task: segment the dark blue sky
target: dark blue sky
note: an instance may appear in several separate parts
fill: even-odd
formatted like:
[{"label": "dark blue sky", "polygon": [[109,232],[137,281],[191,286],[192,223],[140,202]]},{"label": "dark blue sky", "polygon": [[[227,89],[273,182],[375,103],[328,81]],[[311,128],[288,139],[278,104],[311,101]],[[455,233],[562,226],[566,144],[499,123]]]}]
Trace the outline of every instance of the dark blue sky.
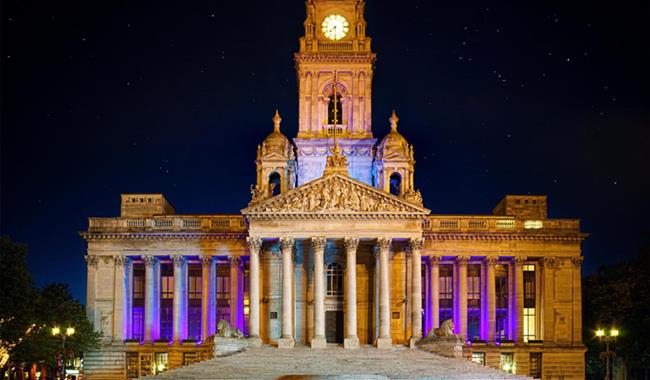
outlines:
[{"label": "dark blue sky", "polygon": [[[293,138],[297,128],[297,90],[292,54],[297,50],[304,17],[304,2],[296,0],[245,2],[195,1],[3,1],[2,32],[1,232],[29,245],[29,265],[39,286],[56,280],[70,283],[74,296],[85,300],[85,245],[77,232],[86,229],[88,216],[118,216],[121,192],[163,192],[180,213],[236,213],[249,201],[249,185],[255,181],[254,161],[257,144],[271,131],[273,111],[280,108],[283,132]],[[505,193],[548,194],[550,217],[582,219],[582,229],[592,235],[584,245],[585,271],[635,255],[650,235],[650,147],[648,2],[538,1],[529,2],[369,0],[367,6],[368,31],[378,56],[373,89],[373,130],[379,139],[387,133],[389,113],[394,107],[401,119],[399,130],[416,147],[416,184],[433,213],[487,214]]]}]

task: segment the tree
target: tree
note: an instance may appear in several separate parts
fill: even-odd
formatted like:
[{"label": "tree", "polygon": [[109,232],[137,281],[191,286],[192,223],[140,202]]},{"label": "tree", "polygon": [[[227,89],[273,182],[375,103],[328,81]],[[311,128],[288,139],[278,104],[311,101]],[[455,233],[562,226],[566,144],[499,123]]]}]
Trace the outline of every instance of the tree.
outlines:
[{"label": "tree", "polygon": [[613,346],[618,356],[623,359],[628,369],[633,368],[647,368],[650,364],[650,296],[650,247],[645,247],[635,259],[628,262],[602,267],[598,272],[583,279],[583,322],[584,340],[588,348],[587,355],[587,374],[602,379],[603,369],[598,355],[604,350],[600,341],[594,337],[594,329],[603,328],[617,327],[621,334]]},{"label": "tree", "polygon": [[33,285],[25,261],[27,251],[25,247],[12,241],[7,237],[1,237],[0,242],[0,322],[0,344],[9,354],[9,365],[19,365],[23,363],[43,363],[52,367],[56,366],[56,356],[62,354],[62,336],[52,336],[52,327],[60,327],[64,334],[67,327],[73,327],[76,332],[71,336],[65,338],[66,356],[79,356],[83,353],[98,348],[101,335],[94,331],[92,324],[87,318],[83,305],[72,298],[66,284],[53,284],[37,290]]}]

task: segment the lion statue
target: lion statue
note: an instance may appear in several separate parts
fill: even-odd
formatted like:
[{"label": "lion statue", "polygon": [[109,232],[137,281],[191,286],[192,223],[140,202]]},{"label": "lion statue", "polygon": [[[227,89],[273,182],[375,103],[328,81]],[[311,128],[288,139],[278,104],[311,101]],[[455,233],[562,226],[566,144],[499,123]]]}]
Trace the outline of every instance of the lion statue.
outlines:
[{"label": "lion statue", "polygon": [[237,328],[231,328],[230,323],[223,319],[218,322],[217,327],[217,336],[229,338],[236,338],[240,339],[245,337],[244,336],[241,330]]},{"label": "lion statue", "polygon": [[444,337],[455,337],[453,330],[454,327],[453,322],[450,318],[441,323],[440,328],[434,328],[429,331],[427,337],[431,338]]}]

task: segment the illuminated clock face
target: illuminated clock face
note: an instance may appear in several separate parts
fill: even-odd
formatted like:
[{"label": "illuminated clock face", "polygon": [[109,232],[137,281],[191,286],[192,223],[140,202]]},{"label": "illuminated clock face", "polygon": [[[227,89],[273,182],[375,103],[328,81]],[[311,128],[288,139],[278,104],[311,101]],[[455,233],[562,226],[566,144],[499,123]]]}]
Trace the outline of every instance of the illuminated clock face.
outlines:
[{"label": "illuminated clock face", "polygon": [[322,31],[324,35],[328,38],[332,40],[339,40],[343,38],[348,33],[349,29],[349,24],[347,20],[342,16],[337,14],[327,16],[322,23]]}]

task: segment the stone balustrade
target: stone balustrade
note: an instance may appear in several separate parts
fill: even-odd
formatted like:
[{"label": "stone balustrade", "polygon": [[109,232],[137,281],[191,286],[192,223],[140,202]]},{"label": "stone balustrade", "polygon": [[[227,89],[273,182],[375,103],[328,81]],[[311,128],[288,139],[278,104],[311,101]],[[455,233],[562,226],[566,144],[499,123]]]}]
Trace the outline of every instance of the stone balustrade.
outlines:
[{"label": "stone balustrade", "polygon": [[580,221],[572,219],[523,220],[505,216],[452,216],[434,215],[425,219],[423,223],[423,233],[463,232],[469,233],[476,232],[488,232],[492,233],[497,232],[512,233],[549,231],[563,233],[567,232],[574,233],[580,232]]},{"label": "stone balustrade", "polygon": [[89,232],[121,232],[144,231],[214,231],[237,232],[243,232],[247,230],[247,226],[246,222],[242,216],[234,215],[202,215],[198,216],[188,215],[181,216],[173,215],[171,216],[155,216],[147,218],[89,218]]}]

